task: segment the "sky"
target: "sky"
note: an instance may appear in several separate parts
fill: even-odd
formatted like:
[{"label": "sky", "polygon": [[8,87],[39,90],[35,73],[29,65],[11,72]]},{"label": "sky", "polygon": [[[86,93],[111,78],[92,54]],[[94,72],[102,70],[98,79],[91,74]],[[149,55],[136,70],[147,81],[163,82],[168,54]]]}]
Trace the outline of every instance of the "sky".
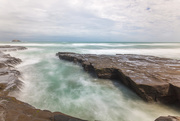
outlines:
[{"label": "sky", "polygon": [[0,0],[0,41],[10,41],[13,39],[19,39],[23,41],[88,41],[129,42],[136,42],[140,41],[145,42],[180,42],[180,0]]}]

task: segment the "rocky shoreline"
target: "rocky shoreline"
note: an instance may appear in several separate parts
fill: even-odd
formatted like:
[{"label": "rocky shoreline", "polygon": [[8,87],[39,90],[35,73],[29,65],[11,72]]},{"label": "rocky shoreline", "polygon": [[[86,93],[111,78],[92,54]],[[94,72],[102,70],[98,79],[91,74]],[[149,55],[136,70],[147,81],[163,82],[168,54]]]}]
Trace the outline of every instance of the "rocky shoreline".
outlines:
[{"label": "rocky shoreline", "polygon": [[[120,54],[114,55],[106,55],[84,54],[80,54],[68,52],[60,52],[56,54],[60,59],[70,61],[76,63],[78,63],[83,66],[84,70],[98,77],[98,78],[111,79],[115,79],[122,83],[135,92],[143,99],[146,101],[151,102],[174,103],[179,103],[180,101],[180,60],[176,60],[151,56],[139,55],[129,55],[131,54],[124,55]],[[164,120],[171,121],[179,121],[179,119],[177,116],[176,118],[168,116],[169,117],[160,117],[155,121],[166,121]]]},{"label": "rocky shoreline", "polygon": [[[116,55],[112,56],[106,55],[82,54],[60,52],[56,54],[61,59],[71,61],[76,63],[80,63],[84,67],[85,71],[95,74],[99,78],[114,79],[118,79],[118,78],[122,80],[124,84],[136,92],[142,98],[147,101],[158,101],[168,103],[173,103],[180,100],[179,93],[178,82],[179,77],[178,77],[180,66],[179,67],[180,62],[179,60],[175,60],[155,57],[151,56],[131,55]],[[24,102],[18,100],[14,97],[10,97],[11,93],[19,91],[23,84],[19,78],[21,74],[17,69],[16,71],[15,65],[19,64],[22,62],[19,58],[12,57],[8,54],[4,54],[3,51],[11,51],[22,50],[26,49],[25,47],[15,46],[0,46],[0,121],[86,121],[76,118],[75,118],[59,112],[53,112],[46,110],[41,110],[34,107]],[[155,72],[160,76],[154,75],[148,83],[143,82],[147,77],[145,78],[141,75],[137,75],[143,71],[145,65],[147,72],[146,76],[151,77],[151,73],[154,72],[154,65],[156,65]],[[154,121],[180,121],[180,117],[168,116],[161,116]],[[160,70],[163,69],[167,69],[161,74],[165,74],[169,73],[171,75],[168,79],[164,77],[160,78],[161,77]],[[138,82],[129,82],[135,79],[139,79],[142,78],[140,85]],[[138,83],[138,87],[133,87],[137,85],[133,83]],[[178,96],[178,98],[173,98],[171,96]],[[164,101],[161,99],[168,99],[168,101]],[[154,82],[156,80],[160,81],[158,83]],[[159,63],[162,67],[157,66]],[[138,67],[139,71],[135,71]],[[146,63],[143,65],[141,62]],[[151,70],[149,73],[149,67]],[[116,63],[121,63],[120,65]],[[133,76],[128,76],[131,74]],[[170,75],[165,75],[168,77]],[[168,83],[168,87],[166,83]],[[140,86],[143,84],[144,86]],[[171,100],[168,98],[172,98]]]},{"label": "rocky shoreline", "polygon": [[14,97],[10,97],[11,93],[19,91],[21,86],[22,86],[22,82],[19,79],[20,75],[21,75],[19,71],[15,69],[15,65],[20,64],[22,61],[20,59],[13,57],[12,57],[8,54],[4,54],[3,51],[10,51],[23,50],[27,48],[23,47],[17,46],[12,46],[6,45],[8,46],[0,46],[0,121],[83,121],[83,120],[69,116],[65,114],[58,112],[51,112],[47,110],[43,110],[37,109],[34,107],[28,104],[18,100]]}]

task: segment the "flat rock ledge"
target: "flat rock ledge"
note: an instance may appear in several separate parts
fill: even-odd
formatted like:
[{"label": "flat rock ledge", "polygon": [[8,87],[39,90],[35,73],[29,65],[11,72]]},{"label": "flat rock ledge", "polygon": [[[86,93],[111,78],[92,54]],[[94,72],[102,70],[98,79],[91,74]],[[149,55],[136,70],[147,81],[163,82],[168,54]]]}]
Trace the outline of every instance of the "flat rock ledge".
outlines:
[{"label": "flat rock ledge", "polygon": [[32,106],[28,104],[18,100],[14,97],[10,97],[11,93],[19,91],[21,86],[22,86],[22,83],[19,78],[21,74],[20,73],[17,69],[16,71],[15,65],[20,64],[21,62],[21,60],[17,58],[13,57],[12,57],[8,54],[4,54],[3,51],[11,51],[22,50],[26,49],[25,47],[15,46],[11,46],[7,45],[9,46],[0,46],[0,121],[83,121],[85,120],[78,119],[59,112],[51,112],[47,110],[43,110],[37,109]]},{"label": "flat rock ledge", "polygon": [[111,79],[115,79],[122,83],[131,89],[135,92],[143,99],[146,101],[150,102],[154,102],[173,103],[180,102],[180,60],[176,60],[151,56],[141,55],[124,54],[110,55],[106,55],[84,54],[80,54],[68,52],[60,52],[56,54],[60,59],[70,61],[72,62],[81,64],[85,71],[89,72],[96,75],[98,78]]}]

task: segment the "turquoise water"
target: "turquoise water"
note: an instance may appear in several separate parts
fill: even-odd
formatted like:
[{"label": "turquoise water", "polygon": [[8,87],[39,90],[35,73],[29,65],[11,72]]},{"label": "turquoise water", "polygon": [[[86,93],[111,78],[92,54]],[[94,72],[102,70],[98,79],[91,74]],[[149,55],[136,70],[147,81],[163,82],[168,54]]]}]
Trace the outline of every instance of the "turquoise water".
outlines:
[{"label": "turquoise water", "polygon": [[[84,119],[90,120],[115,121],[152,121],[156,118],[161,115],[180,115],[179,111],[174,109],[173,106],[170,107],[158,104],[149,104],[144,102],[134,93],[122,85],[110,80],[98,79],[91,77],[88,73],[84,72],[81,66],[73,64],[73,63],[60,60],[54,55],[58,52],[62,51],[82,53],[103,54],[138,54],[153,55],[161,57],[165,57],[177,59],[180,59],[180,43],[9,43],[15,45],[21,45],[29,48],[26,50],[15,52],[10,52],[11,55],[22,59],[24,63],[22,63],[16,67],[21,71],[22,75],[22,80],[24,83],[20,93],[16,94],[17,98],[21,100],[29,103],[37,108],[43,109],[47,109],[53,111],[58,111],[77,117]],[[10,44],[8,43],[1,43],[0,45]]]}]

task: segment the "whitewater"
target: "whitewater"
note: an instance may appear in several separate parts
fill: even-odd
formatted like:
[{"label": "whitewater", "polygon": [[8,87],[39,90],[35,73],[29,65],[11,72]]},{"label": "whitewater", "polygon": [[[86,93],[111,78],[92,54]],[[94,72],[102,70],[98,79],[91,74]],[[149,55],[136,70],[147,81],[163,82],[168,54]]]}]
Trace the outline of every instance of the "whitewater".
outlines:
[{"label": "whitewater", "polygon": [[117,83],[116,84],[116,80],[112,81],[107,79],[98,79],[90,76],[87,72],[83,71],[83,68],[77,64],[72,63],[61,60],[55,56],[57,52],[72,52],[86,54],[106,54],[110,55],[121,54],[134,54],[151,55],[161,57],[176,59],[180,59],[180,43],[66,43],[56,42],[52,43],[42,42],[38,42],[30,43],[27,42],[23,43],[0,43],[0,45],[13,45],[24,46],[29,49],[21,51],[13,52],[7,52],[13,56],[19,58],[23,61],[20,65],[17,65],[17,69],[21,72],[21,80],[23,81],[23,85],[20,92],[13,95],[20,100],[26,102],[37,108],[44,110],[57,111],[76,117],[92,121],[96,120],[109,121],[153,121],[158,117],[164,115],[180,115],[180,111],[175,105],[167,106],[160,104],[154,103],[150,104],[145,102],[140,98],[133,92],[121,84]]}]

